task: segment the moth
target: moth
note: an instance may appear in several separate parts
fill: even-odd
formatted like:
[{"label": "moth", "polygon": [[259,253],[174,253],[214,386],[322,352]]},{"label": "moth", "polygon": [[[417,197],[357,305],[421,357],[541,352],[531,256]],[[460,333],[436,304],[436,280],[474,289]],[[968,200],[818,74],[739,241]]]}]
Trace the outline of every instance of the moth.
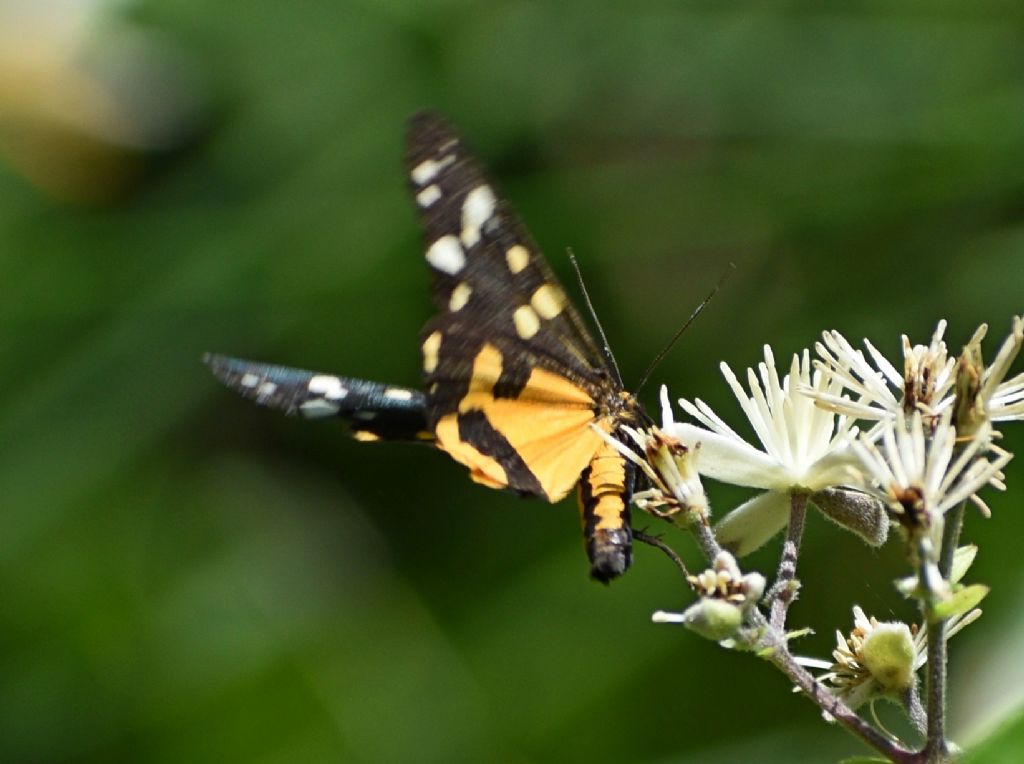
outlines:
[{"label": "moth", "polygon": [[516,213],[487,177],[456,131],[438,114],[422,111],[409,120],[405,157],[409,185],[423,229],[425,259],[431,272],[436,312],[419,335],[424,385],[419,389],[209,354],[203,360],[222,383],[260,405],[313,419],[337,417],[350,423],[355,439],[430,443],[467,467],[475,482],[558,503],[576,486],[591,577],[606,583],[625,572],[633,560],[629,504],[638,477],[633,466],[601,433],[630,444],[620,428],[651,424],[636,398],[625,390],[609,352],[598,346]]}]

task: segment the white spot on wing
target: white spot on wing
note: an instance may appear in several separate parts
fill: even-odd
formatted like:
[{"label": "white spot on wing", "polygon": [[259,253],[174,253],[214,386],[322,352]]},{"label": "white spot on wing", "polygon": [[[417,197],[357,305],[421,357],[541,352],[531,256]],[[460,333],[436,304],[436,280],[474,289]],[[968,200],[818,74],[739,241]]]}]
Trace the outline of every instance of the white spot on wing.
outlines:
[{"label": "white spot on wing", "polygon": [[474,246],[480,239],[480,229],[494,214],[497,199],[489,185],[483,184],[471,190],[463,201],[461,222],[462,226],[461,233],[462,243],[468,248]]},{"label": "white spot on wing", "polygon": [[308,383],[307,388],[310,393],[321,395],[326,399],[331,400],[340,400],[347,396],[349,391],[342,384],[340,378],[330,375],[317,375],[312,377]]},{"label": "white spot on wing", "polygon": [[410,175],[413,181],[416,185],[421,186],[430,182],[444,169],[455,161],[455,155],[449,154],[438,160],[430,159],[426,159],[411,170]]},{"label": "white spot on wing", "polygon": [[442,194],[439,186],[435,184],[430,184],[416,194],[416,200],[419,205],[424,208],[428,208],[439,199],[441,198]]},{"label": "white spot on wing", "polygon": [[310,419],[322,418],[336,415],[339,412],[340,408],[337,404],[323,398],[316,398],[304,402],[300,404],[299,408],[303,416]]},{"label": "white spot on wing", "polygon": [[387,388],[384,393],[384,397],[396,400],[411,400],[413,396],[412,392],[406,389],[398,388]]},{"label": "white spot on wing", "polygon": [[539,331],[540,325],[540,321],[536,312],[529,305],[523,305],[516,309],[513,315],[513,321],[517,333],[522,339],[527,340],[531,339]]},{"label": "white spot on wing", "polygon": [[278,385],[269,381],[265,381],[257,388],[257,397],[261,401],[271,397],[278,389]]},{"label": "white spot on wing", "polygon": [[452,291],[449,302],[449,310],[453,312],[459,311],[467,304],[472,292],[472,288],[467,282],[461,282]]},{"label": "white spot on wing", "polygon": [[524,246],[516,244],[509,248],[506,252],[506,259],[510,270],[513,274],[517,274],[523,270],[529,263],[529,252]]},{"label": "white spot on wing", "polygon": [[247,371],[240,379],[239,384],[244,387],[255,387],[258,383],[260,379],[259,375]]},{"label": "white spot on wing", "polygon": [[439,238],[427,249],[426,258],[429,264],[438,270],[451,275],[457,274],[465,266],[465,255],[458,239],[454,236],[449,234]]}]

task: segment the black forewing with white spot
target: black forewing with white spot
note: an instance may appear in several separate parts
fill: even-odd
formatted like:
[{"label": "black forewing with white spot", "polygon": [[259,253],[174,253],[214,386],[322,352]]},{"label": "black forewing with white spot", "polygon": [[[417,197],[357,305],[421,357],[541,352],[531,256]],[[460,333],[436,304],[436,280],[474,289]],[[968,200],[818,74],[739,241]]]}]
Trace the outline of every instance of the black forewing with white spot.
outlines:
[{"label": "black forewing with white spot", "polygon": [[419,390],[277,365],[256,362],[208,353],[203,360],[217,378],[229,388],[260,405],[310,419],[336,417],[349,421],[357,438],[364,439],[424,441],[433,437],[426,421],[425,395]]},{"label": "black forewing with white spot", "polygon": [[406,167],[423,228],[425,253],[433,275],[433,297],[440,313],[425,326],[421,339],[429,342],[432,335],[439,341],[436,366],[426,365],[428,419],[433,422],[456,407],[470,382],[473,358],[485,342],[497,346],[505,359],[503,381],[494,393],[514,397],[534,366],[553,371],[580,385],[597,400],[606,397],[610,389],[617,386],[602,355],[527,230],[456,133],[439,115],[425,111],[411,118],[407,138]]}]

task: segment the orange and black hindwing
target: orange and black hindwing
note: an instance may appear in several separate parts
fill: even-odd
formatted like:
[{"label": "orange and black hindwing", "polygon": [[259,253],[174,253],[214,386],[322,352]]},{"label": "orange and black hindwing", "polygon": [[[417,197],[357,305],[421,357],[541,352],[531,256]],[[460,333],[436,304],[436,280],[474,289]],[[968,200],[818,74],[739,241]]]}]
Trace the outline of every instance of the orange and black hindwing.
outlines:
[{"label": "orange and black hindwing", "polygon": [[423,112],[410,119],[405,160],[410,184],[424,232],[425,257],[433,275],[433,297],[438,311],[421,332],[424,391],[212,355],[205,360],[221,382],[260,404],[309,417],[340,417],[350,422],[357,439],[429,441],[468,468],[475,482],[557,502],[577,485],[591,576],[606,583],[624,572],[632,562],[629,505],[635,477],[633,466],[597,430],[628,443],[619,428],[650,422],[633,396],[624,391],[616,371],[601,352],[521,222],[484,173],[453,129],[436,114]]}]

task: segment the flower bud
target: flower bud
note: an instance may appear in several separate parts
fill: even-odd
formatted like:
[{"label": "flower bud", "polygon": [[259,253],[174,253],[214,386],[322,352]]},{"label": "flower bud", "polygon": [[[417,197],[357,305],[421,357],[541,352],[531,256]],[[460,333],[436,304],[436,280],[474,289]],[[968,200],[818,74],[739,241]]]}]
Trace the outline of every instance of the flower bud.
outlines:
[{"label": "flower bud", "polygon": [[826,517],[842,527],[856,534],[869,545],[877,547],[883,545],[887,538],[889,529],[889,518],[884,504],[876,498],[862,491],[840,487],[821,490],[811,494],[810,499]]},{"label": "flower bud", "polygon": [[915,645],[909,627],[903,623],[879,623],[865,636],[859,652],[859,659],[883,691],[889,693],[900,693],[910,688],[914,681]]},{"label": "flower bud", "polygon": [[711,568],[687,578],[688,582],[700,599],[676,618],[664,613],[656,614],[656,621],[681,623],[702,636],[719,642],[734,636],[748,610],[756,604],[763,594],[766,582],[762,575],[755,572],[743,575],[731,553],[723,551],[717,555]]},{"label": "flower bud", "polygon": [[743,621],[743,611],[739,605],[724,600],[707,598],[700,600],[685,610],[682,615],[682,624],[699,635],[715,641],[720,641],[733,636]]}]

